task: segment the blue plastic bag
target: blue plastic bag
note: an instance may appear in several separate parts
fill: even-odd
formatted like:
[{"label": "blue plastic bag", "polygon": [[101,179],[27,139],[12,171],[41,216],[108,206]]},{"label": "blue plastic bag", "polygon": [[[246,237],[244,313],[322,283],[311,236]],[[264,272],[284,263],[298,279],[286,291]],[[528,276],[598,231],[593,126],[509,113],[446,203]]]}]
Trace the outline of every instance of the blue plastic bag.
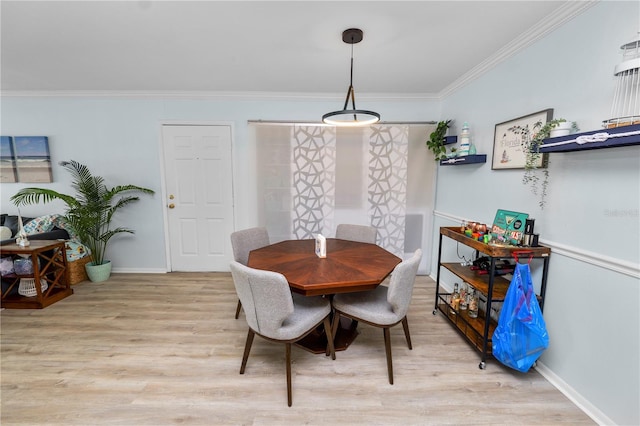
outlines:
[{"label": "blue plastic bag", "polygon": [[544,319],[534,292],[529,265],[516,263],[513,278],[507,291],[497,326],[492,337],[492,351],[495,358],[507,366],[522,372],[527,372],[534,363],[548,346],[549,340]]}]

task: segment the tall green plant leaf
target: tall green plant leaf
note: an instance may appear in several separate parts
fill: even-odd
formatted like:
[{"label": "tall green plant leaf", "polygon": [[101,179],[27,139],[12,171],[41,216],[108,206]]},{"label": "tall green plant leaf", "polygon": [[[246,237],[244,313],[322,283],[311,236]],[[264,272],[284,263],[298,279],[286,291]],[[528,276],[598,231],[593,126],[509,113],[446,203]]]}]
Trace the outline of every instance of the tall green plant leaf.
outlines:
[{"label": "tall green plant leaf", "polygon": [[111,229],[111,223],[116,213],[129,204],[139,201],[139,197],[131,193],[154,194],[154,190],[134,185],[120,185],[110,188],[106,186],[102,177],[93,175],[87,166],[73,160],[59,163],[73,176],[71,186],[76,192],[74,196],[61,193],[46,188],[24,188],[10,198],[16,206],[31,204],[46,203],[56,200],[62,200],[66,205],[65,217],[82,244],[88,247],[92,254],[94,263],[98,265],[105,263],[104,258],[107,246],[112,237],[121,233],[135,233],[132,229],[121,227]]}]

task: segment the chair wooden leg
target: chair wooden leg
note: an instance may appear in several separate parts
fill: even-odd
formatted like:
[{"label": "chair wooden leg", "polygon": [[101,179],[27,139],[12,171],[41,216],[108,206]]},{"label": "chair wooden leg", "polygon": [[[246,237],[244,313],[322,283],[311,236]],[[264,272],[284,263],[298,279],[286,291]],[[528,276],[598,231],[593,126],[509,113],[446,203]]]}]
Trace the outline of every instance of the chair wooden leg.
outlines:
[{"label": "chair wooden leg", "polygon": [[247,361],[255,334],[250,328],[247,335],[247,337],[242,362],[240,372],[240,374],[244,374],[245,369]]},{"label": "chair wooden leg", "polygon": [[331,328],[331,334],[334,341],[334,348],[335,346],[335,340],[338,328],[339,328],[340,320],[340,316],[339,312],[334,312]]},{"label": "chair wooden leg", "polygon": [[393,385],[393,374],[392,357],[390,337],[390,331],[388,327],[384,327],[383,329],[385,345],[387,363],[388,371],[389,383]]},{"label": "chair wooden leg", "polygon": [[332,358],[332,361],[336,359],[334,343],[334,340],[332,332],[332,326],[330,323],[328,315],[324,320],[324,324],[325,332],[327,339],[327,349],[328,353],[326,354],[330,354]]},{"label": "chair wooden leg", "polygon": [[242,307],[241,301],[239,299],[238,301],[235,315],[235,319],[238,319],[239,317],[240,312]]},{"label": "chair wooden leg", "polygon": [[291,371],[291,343],[286,343],[285,346],[286,370],[287,387],[288,405],[290,407],[292,406]]},{"label": "chair wooden leg", "polygon": [[[325,334],[327,337],[328,342],[331,335],[331,340],[334,347],[334,352],[335,350],[335,341],[337,330],[339,327],[339,321],[340,321],[338,312],[333,312],[331,316],[329,331],[325,328]],[[328,343],[325,351],[325,355],[327,356],[331,355],[330,350]],[[332,359],[336,360],[335,359],[335,352]]]},{"label": "chair wooden leg", "polygon": [[406,340],[407,340],[408,346],[409,349],[412,350],[412,343],[411,341],[409,329],[407,317],[405,316],[402,321],[402,323]]}]

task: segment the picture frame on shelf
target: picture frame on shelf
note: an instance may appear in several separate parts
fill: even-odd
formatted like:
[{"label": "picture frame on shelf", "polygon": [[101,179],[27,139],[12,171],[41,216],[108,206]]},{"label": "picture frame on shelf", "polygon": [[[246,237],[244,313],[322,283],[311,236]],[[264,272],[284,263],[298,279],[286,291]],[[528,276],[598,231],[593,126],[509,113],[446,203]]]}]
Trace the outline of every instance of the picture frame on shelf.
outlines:
[{"label": "picture frame on shelf", "polygon": [[[546,109],[531,114],[503,122],[495,125],[494,142],[492,162],[492,170],[511,169],[524,169],[526,162],[526,153],[533,137],[541,127],[553,118],[553,109]],[[537,167],[544,167],[545,162],[544,155],[539,155]]]}]

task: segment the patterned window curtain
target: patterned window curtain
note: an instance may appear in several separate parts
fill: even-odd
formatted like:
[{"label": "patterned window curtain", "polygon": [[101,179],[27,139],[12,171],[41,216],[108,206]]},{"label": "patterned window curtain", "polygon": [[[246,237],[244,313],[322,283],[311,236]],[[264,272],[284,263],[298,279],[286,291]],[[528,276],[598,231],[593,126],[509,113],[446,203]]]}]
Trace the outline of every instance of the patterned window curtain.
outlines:
[{"label": "patterned window curtain", "polygon": [[320,233],[326,236],[332,236],[335,202],[336,128],[316,126],[294,126],[292,142],[292,166],[293,236],[297,239],[309,239]]},{"label": "patterned window curtain", "polygon": [[[367,223],[378,228],[378,244],[402,258],[404,251],[404,232],[406,204],[408,138],[408,126],[402,125],[373,126],[357,129],[359,142],[364,161],[355,161],[351,158],[337,158],[338,147],[341,143],[341,133],[333,127],[319,126],[277,125],[252,124],[257,156],[258,176],[257,189],[260,222],[265,224],[274,242],[289,239],[309,239],[320,233],[328,237],[334,237],[337,216],[340,222]],[[346,214],[336,207],[336,186],[350,194],[364,192],[362,205],[345,208]],[[360,163],[363,170],[336,181],[336,162],[347,168]]]},{"label": "patterned window curtain", "polygon": [[395,125],[391,126],[369,126],[369,152],[368,195],[368,207],[371,225],[378,229],[378,245],[402,258],[404,253],[407,181],[408,144],[408,126]]}]

